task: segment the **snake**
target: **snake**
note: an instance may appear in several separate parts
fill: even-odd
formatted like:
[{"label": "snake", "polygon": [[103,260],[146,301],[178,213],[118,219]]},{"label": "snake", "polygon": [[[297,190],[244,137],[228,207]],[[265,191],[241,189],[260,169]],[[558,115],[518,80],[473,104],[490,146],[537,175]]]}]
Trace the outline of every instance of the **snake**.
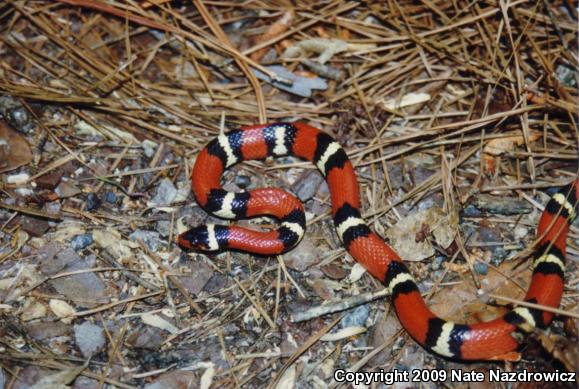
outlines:
[{"label": "snake", "polygon": [[209,224],[196,226],[178,235],[177,242],[182,249],[207,253],[234,250],[265,256],[283,254],[297,245],[305,234],[306,218],[302,202],[293,195],[280,188],[262,188],[239,192],[226,191],[221,184],[221,178],[225,170],[242,161],[261,160],[271,157],[293,156],[313,163],[325,178],[331,196],[331,213],[339,239],[349,254],[388,289],[394,309],[401,324],[413,339],[428,351],[452,360],[518,360],[525,333],[548,327],[554,316],[553,310],[542,310],[540,306],[558,308],[563,294],[567,235],[578,210],[579,179],[575,179],[552,196],[544,208],[537,227],[537,239],[532,251],[532,278],[524,299],[525,304],[512,307],[502,316],[490,321],[462,324],[440,318],[429,309],[412,275],[398,254],[378,235],[372,231],[361,215],[361,202],[358,182],[354,167],[345,151],[334,138],[321,130],[303,122],[281,122],[244,127],[221,133],[210,141],[198,154],[191,173],[193,194],[199,205],[207,212],[220,218],[233,220],[266,216],[276,218],[280,226],[268,231],[258,231],[234,225]]}]

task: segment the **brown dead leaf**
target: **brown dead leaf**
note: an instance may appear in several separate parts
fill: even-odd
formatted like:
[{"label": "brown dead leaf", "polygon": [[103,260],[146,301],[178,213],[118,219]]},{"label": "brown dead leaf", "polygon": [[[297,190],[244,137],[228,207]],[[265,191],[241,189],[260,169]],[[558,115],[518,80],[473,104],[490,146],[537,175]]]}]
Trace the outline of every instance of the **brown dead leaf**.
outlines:
[{"label": "brown dead leaf", "polygon": [[[515,135],[517,136],[512,136],[493,139],[487,142],[487,143],[483,150],[485,154],[497,156],[509,151],[512,151],[515,146],[519,146],[525,143],[523,135]],[[537,132],[532,132],[529,137],[529,141],[533,142],[541,138],[541,134]]]},{"label": "brown dead leaf", "polygon": [[82,371],[86,369],[88,362],[85,365],[78,367],[67,369],[61,371],[51,375],[45,376],[33,385],[29,389],[62,389],[69,388],[69,384],[73,382],[79,375]]},{"label": "brown dead leaf", "polygon": [[0,120],[0,173],[6,172],[28,164],[32,161],[32,153],[29,145],[23,136],[11,128],[4,122]]},{"label": "brown dead leaf", "polygon": [[[293,21],[295,15],[293,10],[288,10],[273,24],[269,26],[266,32],[255,39],[254,44],[259,44],[267,41],[281,34],[287,30],[291,25]],[[270,48],[266,47],[251,53],[250,58],[257,62],[259,62],[267,52]]]},{"label": "brown dead leaf", "polygon": [[[515,135],[517,136],[512,136],[493,139],[487,142],[483,150],[486,172],[494,172],[495,167],[494,158],[512,150],[517,146],[523,145],[525,142],[523,135]],[[538,132],[532,131],[529,136],[529,142],[533,142],[541,138],[541,134]]]},{"label": "brown dead leaf", "polygon": [[346,277],[348,274],[342,267],[332,264],[327,264],[329,265],[322,266],[321,269],[324,274],[331,279],[336,280],[340,280]]},{"label": "brown dead leaf", "polygon": [[331,287],[325,281],[321,279],[316,279],[312,284],[312,288],[318,296],[324,300],[330,300],[334,298],[335,296]]},{"label": "brown dead leaf", "polygon": [[[458,215],[453,211],[449,216],[439,207],[432,207],[432,208],[417,212],[401,220],[394,226],[385,232],[385,236],[403,259],[409,261],[419,261],[432,256],[436,253],[431,239],[425,239],[425,235],[434,237],[436,244],[445,249],[453,242],[458,230]],[[425,230],[429,231],[425,234]]]},{"label": "brown dead leaf", "polygon": [[171,372],[160,375],[156,380],[146,386],[150,389],[173,388],[185,388],[196,387],[199,382],[199,378],[196,373],[189,371],[180,371],[179,370]]},{"label": "brown dead leaf", "polygon": [[[493,306],[486,303],[485,299],[480,297],[476,288],[473,284],[469,275],[465,274],[461,283],[456,285],[444,287],[437,292],[430,302],[431,310],[444,319],[470,324],[489,321],[506,313],[506,308],[501,306]],[[487,276],[482,279],[483,290],[488,294],[504,295],[513,298],[522,298],[524,291],[515,286],[510,279],[525,287],[530,280],[530,270],[519,272],[515,262],[504,262],[498,267],[498,271],[490,270]]]},{"label": "brown dead leaf", "polygon": [[539,333],[538,338],[543,347],[555,358],[562,362],[565,367],[568,371],[577,371],[579,368],[579,347],[577,343],[565,337],[556,335],[551,333]]}]

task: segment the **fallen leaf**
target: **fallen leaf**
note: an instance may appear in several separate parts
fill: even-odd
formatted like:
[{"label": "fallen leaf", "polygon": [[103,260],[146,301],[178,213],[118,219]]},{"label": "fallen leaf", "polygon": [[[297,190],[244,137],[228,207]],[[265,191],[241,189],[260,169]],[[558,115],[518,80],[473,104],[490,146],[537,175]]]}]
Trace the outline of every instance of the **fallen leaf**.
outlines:
[{"label": "fallen leaf", "polygon": [[200,384],[200,388],[203,389],[208,389],[210,388],[213,381],[213,379],[215,375],[215,368],[213,363],[209,363],[209,365],[202,375]]},{"label": "fallen leaf", "polygon": [[73,382],[80,373],[85,369],[87,365],[86,364],[80,367],[64,370],[52,375],[44,377],[29,388],[32,389],[68,389],[70,388],[69,384]]},{"label": "fallen leaf", "polygon": [[[515,146],[519,146],[525,143],[523,135],[514,135],[516,136],[511,136],[492,139],[488,141],[483,149],[484,153],[494,156],[497,156],[502,154],[513,150]],[[541,138],[541,134],[537,132],[532,132],[529,136],[529,141],[533,142]]]},{"label": "fallen leaf", "polygon": [[76,310],[66,302],[62,300],[54,299],[50,299],[49,306],[53,313],[58,317],[65,323],[73,321],[72,320]]},{"label": "fallen leaf", "polygon": [[430,257],[435,254],[433,243],[429,237],[431,234],[439,246],[446,249],[453,242],[458,230],[458,215],[454,212],[448,215],[439,207],[433,207],[407,216],[385,232],[385,236],[402,259],[409,261],[419,261]]},{"label": "fallen leaf", "polygon": [[319,297],[325,300],[329,300],[335,297],[332,288],[321,279],[316,279],[312,284],[312,288]]},{"label": "fallen leaf", "polygon": [[409,93],[405,95],[400,99],[389,99],[382,102],[381,101],[381,105],[385,108],[390,110],[403,108],[409,106],[426,102],[430,100],[431,98],[430,94],[426,93]]},{"label": "fallen leaf", "polygon": [[274,388],[279,389],[291,389],[295,387],[296,375],[297,375],[296,370],[295,364],[293,364],[290,366],[284,371],[282,376],[279,381]]},{"label": "fallen leaf", "polygon": [[320,54],[317,60],[319,63],[323,64],[330,60],[334,55],[342,52],[349,51],[351,52],[369,50],[377,46],[374,44],[363,44],[349,43],[343,40],[337,39],[313,38],[300,41],[293,46],[287,48],[281,58],[294,58],[302,56],[309,52],[319,53]]},{"label": "fallen leaf", "polygon": [[[525,144],[525,139],[523,135],[511,136],[498,138],[489,140],[483,149],[483,156],[485,171],[492,173],[496,170],[494,157],[500,156],[504,153],[512,151],[515,147]],[[533,142],[541,138],[541,133],[534,131],[529,134],[529,142]]]},{"label": "fallen leaf", "polygon": [[121,260],[126,258],[132,255],[132,249],[138,247],[138,243],[133,242],[123,239],[119,232],[111,228],[105,228],[107,229],[93,231],[93,239],[101,248],[108,250],[117,258]]},{"label": "fallen leaf", "polygon": [[502,262],[496,271],[489,272],[481,281],[482,288],[478,290],[471,281],[470,274],[463,275],[464,281],[456,285],[440,288],[436,294],[432,297],[430,307],[434,313],[445,319],[468,324],[490,321],[506,313],[506,306],[488,304],[488,294],[502,295],[521,299],[524,294],[524,290],[514,287],[513,281],[525,288],[530,280],[530,268],[520,273],[516,272],[517,261]]},{"label": "fallen leaf", "polygon": [[345,328],[333,333],[329,333],[322,336],[319,340],[326,341],[335,341],[347,338],[361,334],[367,331],[367,328],[362,326],[354,326]]},{"label": "fallen leaf", "polygon": [[165,330],[172,334],[178,333],[179,329],[170,323],[166,320],[157,315],[149,313],[141,314],[141,318],[144,323],[151,326]]},{"label": "fallen leaf", "polygon": [[12,129],[4,122],[0,120],[0,173],[6,172],[28,164],[32,161],[33,156],[29,145],[24,136]]},{"label": "fallen leaf", "polygon": [[357,262],[356,262],[352,268],[351,270],[348,278],[351,283],[354,283],[360,279],[366,271],[366,270],[362,265]]},{"label": "fallen leaf", "polygon": [[[269,40],[281,34],[287,30],[291,25],[293,21],[295,15],[293,10],[288,10],[277,20],[271,25],[267,29],[263,34],[255,38],[254,43],[256,45]],[[249,57],[258,63],[269,50],[268,46],[254,52]]]},{"label": "fallen leaf", "polygon": [[47,311],[45,305],[40,302],[34,298],[27,298],[24,303],[20,316],[22,321],[28,321],[40,318],[46,316]]},{"label": "fallen leaf", "polygon": [[566,337],[557,335],[549,332],[549,333],[538,332],[538,338],[541,344],[545,349],[550,354],[564,365],[569,372],[576,371],[579,359],[579,347],[575,341],[571,340]]}]

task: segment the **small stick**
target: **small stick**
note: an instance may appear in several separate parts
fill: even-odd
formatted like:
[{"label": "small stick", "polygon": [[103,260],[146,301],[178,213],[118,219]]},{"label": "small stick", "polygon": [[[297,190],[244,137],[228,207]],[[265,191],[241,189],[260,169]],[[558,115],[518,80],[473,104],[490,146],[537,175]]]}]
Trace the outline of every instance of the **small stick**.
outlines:
[{"label": "small stick", "polygon": [[332,313],[349,309],[383,297],[388,295],[389,291],[385,288],[377,292],[362,294],[338,300],[330,301],[324,304],[313,307],[305,311],[293,312],[290,317],[293,322],[301,322]]}]

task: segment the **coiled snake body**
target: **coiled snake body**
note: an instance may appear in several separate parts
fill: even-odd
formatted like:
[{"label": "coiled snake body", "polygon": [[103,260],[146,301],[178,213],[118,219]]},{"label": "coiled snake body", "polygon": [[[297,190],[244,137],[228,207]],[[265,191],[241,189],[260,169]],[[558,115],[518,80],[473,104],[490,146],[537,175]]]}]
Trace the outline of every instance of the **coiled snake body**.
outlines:
[{"label": "coiled snake body", "polygon": [[[208,225],[195,227],[180,235],[176,240],[184,248],[205,251],[237,250],[264,255],[274,255],[288,251],[300,241],[305,232],[305,217],[302,203],[292,195],[280,189],[268,188],[239,193],[228,192],[221,188],[220,180],[224,170],[241,161],[263,159],[267,157],[292,155],[313,162],[324,176],[331,193],[332,215],[339,237],[352,257],[388,288],[399,320],[412,337],[425,348],[444,357],[467,360],[512,359],[519,345],[513,333],[547,327],[552,319],[553,313],[519,306],[493,321],[469,325],[453,323],[439,318],[428,309],[411,274],[398,255],[376,234],[372,232],[361,216],[358,184],[354,169],[344,150],[332,137],[306,123],[277,123],[246,127],[223,134],[212,140],[199,154],[192,172],[192,188],[198,203],[208,212],[225,219],[237,219],[268,215],[277,218],[281,224],[277,230],[266,232],[256,231],[234,226]],[[539,240],[533,260],[533,276],[524,301],[557,308],[563,292],[566,240],[570,224],[577,215],[578,179],[550,198],[539,222],[537,233]]]}]

